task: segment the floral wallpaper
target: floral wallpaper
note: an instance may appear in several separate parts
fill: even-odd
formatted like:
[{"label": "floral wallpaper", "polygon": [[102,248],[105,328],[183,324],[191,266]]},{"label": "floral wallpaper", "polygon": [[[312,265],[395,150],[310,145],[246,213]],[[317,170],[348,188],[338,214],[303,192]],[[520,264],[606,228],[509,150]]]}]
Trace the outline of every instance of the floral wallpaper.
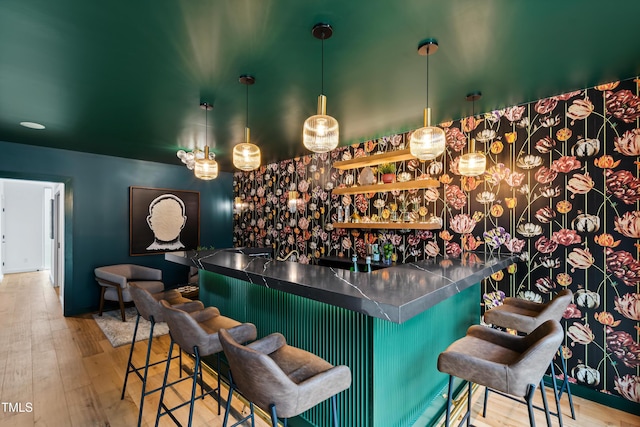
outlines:
[{"label": "floral wallpaper", "polygon": [[[499,304],[508,295],[545,303],[564,287],[573,291],[574,297],[561,322],[566,332],[563,351],[568,360],[569,381],[640,404],[640,79],[629,79],[441,124],[446,136],[447,149],[442,157],[430,162],[406,161],[396,163],[397,180],[436,179],[440,182],[439,188],[337,196],[331,189],[356,184],[363,170],[338,170],[330,166],[335,161],[408,147],[410,132],[339,148],[327,154],[316,154],[263,166],[258,171],[235,174],[234,187],[239,202],[234,221],[234,241],[237,246],[273,246],[277,258],[313,264],[322,256],[365,256],[368,244],[391,243],[398,263],[442,255],[457,257],[464,251],[498,251],[518,253],[522,262],[484,280],[482,302],[485,310]],[[396,219],[419,223],[434,216],[442,220],[441,230],[366,230],[333,228],[338,219],[338,209],[349,206],[353,221],[365,222]],[[485,151],[488,169],[481,177],[462,177],[458,171],[459,156],[468,151],[469,139],[475,137],[477,151]],[[376,181],[381,174],[373,170]]]}]

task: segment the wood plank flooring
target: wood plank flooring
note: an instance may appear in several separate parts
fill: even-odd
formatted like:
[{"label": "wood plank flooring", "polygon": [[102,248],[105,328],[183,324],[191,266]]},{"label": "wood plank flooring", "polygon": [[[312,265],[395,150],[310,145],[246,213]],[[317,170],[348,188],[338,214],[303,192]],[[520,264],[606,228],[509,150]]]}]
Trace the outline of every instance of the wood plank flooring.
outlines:
[{"label": "wood plank flooring", "polygon": [[[129,346],[113,348],[89,315],[64,318],[56,291],[50,285],[47,272],[6,275],[0,285],[0,402],[19,404],[23,412],[12,410],[6,405],[0,406],[0,427],[45,426],[50,427],[69,426],[86,427],[90,426],[117,427],[135,426],[137,421],[141,384],[135,376],[130,376],[125,399],[121,400],[120,395]],[[528,426],[526,407],[492,393],[487,418],[481,417],[482,404],[481,393],[475,393],[472,422],[477,427],[497,426],[504,427]],[[568,427],[601,426],[614,427],[640,427],[640,418],[575,397],[577,422],[565,416],[564,425]],[[221,426],[224,414],[218,416],[216,402],[210,398],[197,401],[193,426]],[[145,399],[143,425],[154,426],[159,393],[154,393]],[[167,353],[169,341],[168,335],[154,341],[152,360],[159,360]],[[186,399],[190,391],[189,384],[182,384],[166,394],[170,402]],[[151,369],[149,387],[157,387],[162,381],[163,365]],[[134,362],[139,365],[145,358],[146,342],[135,346]],[[248,410],[235,398],[232,416]],[[187,408],[176,412],[179,420],[186,424]],[[174,425],[168,417],[163,417],[160,424],[165,427]],[[538,425],[545,425],[543,413],[537,413],[536,418]],[[256,425],[261,427],[269,426],[264,420],[256,419]],[[563,398],[563,412],[568,413],[568,405]],[[177,378],[178,372],[176,364],[172,377]],[[27,403],[31,404],[32,410],[28,412]]]}]

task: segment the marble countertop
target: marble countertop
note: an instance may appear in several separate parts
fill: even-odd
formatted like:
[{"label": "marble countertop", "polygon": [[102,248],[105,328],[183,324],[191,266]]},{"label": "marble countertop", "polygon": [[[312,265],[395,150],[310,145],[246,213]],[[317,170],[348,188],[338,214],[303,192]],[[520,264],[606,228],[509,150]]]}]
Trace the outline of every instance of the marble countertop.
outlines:
[{"label": "marble countertop", "polygon": [[209,251],[171,252],[165,254],[165,260],[202,269],[315,300],[397,323],[402,323],[498,271],[516,262],[518,258],[513,255],[486,255],[482,253],[466,253],[460,258],[438,258],[393,266],[368,273],[351,271],[328,267],[275,260],[265,255],[270,249],[253,248],[249,249],[233,248]]}]

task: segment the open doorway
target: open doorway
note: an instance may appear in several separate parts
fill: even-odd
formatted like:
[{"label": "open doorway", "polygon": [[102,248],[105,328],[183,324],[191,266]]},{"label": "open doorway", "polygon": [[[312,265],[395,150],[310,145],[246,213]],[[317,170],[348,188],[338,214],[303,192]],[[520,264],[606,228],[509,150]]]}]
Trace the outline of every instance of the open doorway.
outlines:
[{"label": "open doorway", "polygon": [[52,286],[60,287],[59,292],[61,303],[64,304],[64,230],[64,203],[60,202],[65,190],[64,183],[16,179],[0,179],[0,235],[2,236],[0,252],[0,277],[5,274],[48,270]]}]

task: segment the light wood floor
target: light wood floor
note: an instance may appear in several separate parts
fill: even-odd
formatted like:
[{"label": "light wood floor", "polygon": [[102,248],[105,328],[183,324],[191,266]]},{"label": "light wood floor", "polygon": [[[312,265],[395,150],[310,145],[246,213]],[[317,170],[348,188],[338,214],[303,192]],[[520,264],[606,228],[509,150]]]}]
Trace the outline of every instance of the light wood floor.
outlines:
[{"label": "light wood floor", "polygon": [[[6,275],[0,286],[0,402],[21,404],[21,410],[28,411],[27,403],[31,404],[32,412],[13,412],[5,405],[0,406],[0,426],[81,426],[134,426],[137,420],[141,383],[135,376],[131,376],[124,401],[119,399],[129,346],[113,348],[89,315],[66,318],[62,316],[58,296],[49,283],[47,272]],[[481,418],[481,393],[476,393],[471,421],[476,427],[497,426],[528,426],[526,407],[494,394],[491,397],[487,419]],[[623,427],[640,426],[640,419],[630,414],[614,410],[576,397],[574,401],[577,413],[577,422],[565,416],[565,427],[616,426]],[[217,416],[217,406],[212,398],[196,402],[193,426],[221,426],[223,415]],[[145,402],[144,425],[153,425],[158,401],[158,392],[147,397]],[[190,391],[187,383],[166,394],[169,402],[187,398]],[[158,360],[167,352],[169,340],[166,336],[154,341],[154,357]],[[159,366],[152,369],[151,388],[161,383],[163,369]],[[136,345],[134,360],[139,364],[144,360],[146,345]],[[177,417],[186,424],[187,409],[177,411]],[[246,409],[237,399],[234,415]],[[538,425],[545,425],[543,413],[537,413],[536,418]],[[174,424],[165,416],[160,425]],[[257,419],[256,426],[265,427],[267,423]],[[565,402],[562,410],[568,413],[568,406]],[[170,373],[174,378],[178,376],[177,371]]]}]

